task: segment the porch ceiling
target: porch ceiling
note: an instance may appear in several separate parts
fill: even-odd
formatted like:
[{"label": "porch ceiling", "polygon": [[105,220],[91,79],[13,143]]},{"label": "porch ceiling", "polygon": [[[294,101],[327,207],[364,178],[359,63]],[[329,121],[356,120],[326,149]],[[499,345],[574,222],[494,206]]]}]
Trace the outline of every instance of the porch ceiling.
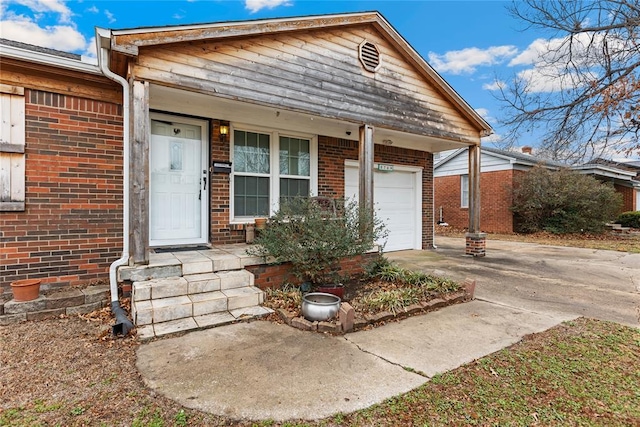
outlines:
[{"label": "porch ceiling", "polygon": [[[206,118],[210,118],[251,125],[295,132],[322,135],[353,140],[358,140],[359,127],[364,123],[355,123],[309,115],[281,109],[242,102],[151,84],[150,89],[150,108],[158,111],[189,115]],[[374,143],[431,152],[435,152],[466,147],[468,143],[460,142],[439,138],[406,133],[377,127],[374,133]]]}]

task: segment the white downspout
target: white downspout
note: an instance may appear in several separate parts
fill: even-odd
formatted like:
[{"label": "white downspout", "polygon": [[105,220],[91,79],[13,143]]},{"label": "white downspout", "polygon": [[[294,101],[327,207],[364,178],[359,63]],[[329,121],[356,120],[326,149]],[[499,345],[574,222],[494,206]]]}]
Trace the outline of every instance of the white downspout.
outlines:
[{"label": "white downspout", "polygon": [[111,34],[109,30],[96,28],[96,36],[97,52],[99,68],[106,77],[120,84],[123,90],[123,228],[123,248],[121,257],[110,265],[109,274],[112,311],[116,317],[116,323],[113,327],[113,333],[126,335],[133,326],[120,306],[118,297],[117,268],[129,262],[129,212],[130,208],[129,195],[130,175],[129,171],[130,165],[130,89],[127,80],[113,72],[109,68],[109,49],[103,45],[103,41],[110,43]]}]

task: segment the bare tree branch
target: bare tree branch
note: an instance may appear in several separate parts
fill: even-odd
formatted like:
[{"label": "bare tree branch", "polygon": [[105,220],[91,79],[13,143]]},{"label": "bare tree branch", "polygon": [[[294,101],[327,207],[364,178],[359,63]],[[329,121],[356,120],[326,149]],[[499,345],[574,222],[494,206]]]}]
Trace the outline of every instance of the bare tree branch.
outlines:
[{"label": "bare tree branch", "polygon": [[640,0],[596,0],[592,1],[542,0],[518,0],[509,7],[510,12],[528,27],[544,30],[548,36],[547,50],[540,52],[530,69],[517,73],[506,86],[500,87],[497,96],[503,103],[503,122],[510,130],[504,141],[513,144],[526,132],[534,132],[542,134],[541,148],[555,159],[573,162],[588,160],[614,150],[620,153],[640,153],[638,138],[640,129]]}]

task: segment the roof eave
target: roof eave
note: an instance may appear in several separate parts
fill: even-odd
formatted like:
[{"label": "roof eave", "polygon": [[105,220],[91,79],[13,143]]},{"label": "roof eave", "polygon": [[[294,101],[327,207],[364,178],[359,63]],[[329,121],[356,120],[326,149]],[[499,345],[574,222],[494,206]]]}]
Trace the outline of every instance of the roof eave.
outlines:
[{"label": "roof eave", "polygon": [[[175,26],[139,28],[118,30],[111,30],[112,37],[111,48],[116,51],[132,56],[137,56],[139,47],[206,39],[221,39],[235,37],[242,37],[276,33],[281,32],[335,27],[363,23],[374,23],[382,16],[377,12],[361,12],[355,13],[280,18],[248,21],[237,21]],[[142,36],[133,41],[126,42],[130,36]],[[159,37],[152,37],[152,33],[157,33]],[[117,41],[124,38],[122,42]]]}]

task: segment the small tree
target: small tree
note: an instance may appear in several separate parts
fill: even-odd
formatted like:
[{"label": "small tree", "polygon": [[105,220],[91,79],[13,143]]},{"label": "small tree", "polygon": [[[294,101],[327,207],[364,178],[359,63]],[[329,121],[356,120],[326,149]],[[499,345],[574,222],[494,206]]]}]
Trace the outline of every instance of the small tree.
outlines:
[{"label": "small tree", "polygon": [[314,199],[301,198],[285,202],[270,220],[265,230],[261,231],[255,241],[256,245],[249,250],[250,254],[273,258],[275,262],[292,262],[292,272],[298,279],[316,284],[326,284],[338,280],[339,263],[344,258],[364,254],[373,248],[375,242],[386,237],[385,227],[376,217],[360,210],[356,202],[348,202],[334,209],[332,204],[328,207]]},{"label": "small tree", "polygon": [[615,218],[621,212],[622,198],[611,185],[602,183],[591,176],[583,175],[568,169],[554,171],[541,167],[536,167],[515,180],[513,192],[513,205],[511,209],[514,213],[517,231],[525,232],[548,231],[555,233],[602,232],[606,222]]}]

